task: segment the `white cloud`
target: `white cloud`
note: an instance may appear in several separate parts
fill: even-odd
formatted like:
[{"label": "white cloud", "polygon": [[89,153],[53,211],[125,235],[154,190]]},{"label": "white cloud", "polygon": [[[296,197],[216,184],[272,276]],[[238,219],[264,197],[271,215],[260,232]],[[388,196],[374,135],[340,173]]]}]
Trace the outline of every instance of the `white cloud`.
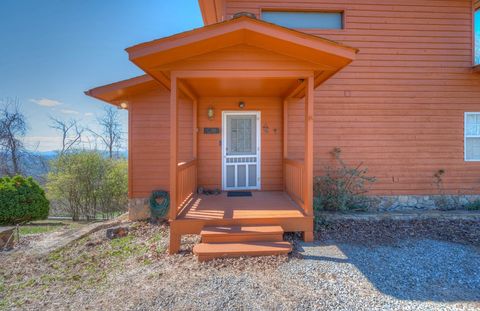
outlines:
[{"label": "white cloud", "polygon": [[58,150],[60,148],[61,144],[61,137],[53,136],[26,136],[22,139],[27,149],[33,150],[44,151]]},{"label": "white cloud", "polygon": [[89,112],[88,112],[84,114],[86,117],[90,117],[94,115],[93,113]]},{"label": "white cloud", "polygon": [[30,102],[32,102],[38,105],[46,107],[54,107],[62,104],[62,102],[56,100],[44,98],[40,98],[42,99],[30,99]]},{"label": "white cloud", "polygon": [[74,110],[64,109],[62,109],[59,111],[65,114],[79,114],[79,112]]},{"label": "white cloud", "polygon": [[[59,136],[26,136],[22,139],[27,149],[35,151],[52,151],[61,149],[62,142],[62,138]],[[82,138],[77,147],[81,148],[90,149],[101,148],[103,147],[99,141],[92,135],[82,135]]]}]

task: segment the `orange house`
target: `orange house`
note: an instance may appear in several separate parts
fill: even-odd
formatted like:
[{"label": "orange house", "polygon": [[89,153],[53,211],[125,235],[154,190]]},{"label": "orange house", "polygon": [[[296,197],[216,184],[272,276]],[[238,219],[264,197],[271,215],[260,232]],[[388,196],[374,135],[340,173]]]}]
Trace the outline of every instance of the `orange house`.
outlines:
[{"label": "orange house", "polygon": [[[301,231],[306,241],[313,239],[313,179],[330,160],[329,153],[334,147],[342,148],[345,160],[355,164],[361,161],[378,180],[370,193],[396,207],[409,202],[428,205],[437,191],[433,181],[434,172],[445,169],[444,188],[451,195],[478,195],[480,164],[480,87],[480,78],[474,66],[474,16],[478,5],[468,0],[421,1],[393,0],[376,3],[366,0],[344,1],[278,1],[199,0],[205,27],[127,48],[129,59],[144,71],[145,75],[92,89],[86,94],[129,110],[129,212],[132,219],[149,218],[148,198],[154,190],[164,189],[170,192],[170,254],[179,251],[181,235],[202,234],[202,242],[193,249],[203,259],[224,255],[282,253],[290,250],[290,245],[281,238],[282,231]],[[216,195],[197,194],[198,187],[205,189],[220,189],[223,193]],[[240,190],[252,192],[250,197],[234,197]]]}]

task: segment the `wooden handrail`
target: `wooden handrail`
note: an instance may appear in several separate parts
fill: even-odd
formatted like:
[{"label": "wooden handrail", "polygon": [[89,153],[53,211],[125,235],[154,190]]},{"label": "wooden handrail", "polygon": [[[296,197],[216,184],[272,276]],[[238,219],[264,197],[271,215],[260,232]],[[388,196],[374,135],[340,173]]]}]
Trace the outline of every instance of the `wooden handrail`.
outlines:
[{"label": "wooden handrail", "polygon": [[177,172],[181,171],[182,170],[187,169],[189,167],[193,166],[197,164],[197,160],[195,159],[188,162],[182,162],[178,163],[177,168]]},{"label": "wooden handrail", "polygon": [[177,199],[176,214],[186,205],[196,192],[197,182],[197,161],[195,158],[194,160],[187,162],[178,163],[177,168]]},{"label": "wooden handrail", "polygon": [[304,198],[304,162],[302,161],[290,159],[284,159],[285,185],[285,190],[290,197],[302,208],[305,209]]},{"label": "wooden handrail", "polygon": [[284,159],[284,163],[290,165],[300,168],[303,168],[304,166],[304,162],[299,160],[289,159],[285,158],[287,159]]}]

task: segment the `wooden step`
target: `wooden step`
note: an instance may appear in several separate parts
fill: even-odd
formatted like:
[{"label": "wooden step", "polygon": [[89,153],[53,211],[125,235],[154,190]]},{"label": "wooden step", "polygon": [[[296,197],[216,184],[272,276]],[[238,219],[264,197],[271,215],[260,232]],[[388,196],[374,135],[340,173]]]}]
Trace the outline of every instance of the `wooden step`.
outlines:
[{"label": "wooden step", "polygon": [[269,241],[267,242],[283,241],[283,234],[284,232],[281,226],[239,226],[223,227],[205,227],[200,234],[203,243],[214,243],[237,242]]},{"label": "wooden step", "polygon": [[283,241],[279,242],[255,242],[233,243],[201,243],[194,246],[193,250],[194,254],[198,256],[198,261],[205,261],[217,258],[248,256],[259,256],[278,255],[287,254],[292,251],[292,245],[288,242]]}]

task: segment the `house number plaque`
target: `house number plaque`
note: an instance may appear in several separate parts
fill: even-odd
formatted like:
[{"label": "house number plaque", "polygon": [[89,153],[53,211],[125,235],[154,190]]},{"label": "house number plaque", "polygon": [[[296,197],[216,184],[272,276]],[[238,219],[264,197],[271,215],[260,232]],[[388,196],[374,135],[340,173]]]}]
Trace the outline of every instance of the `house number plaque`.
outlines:
[{"label": "house number plaque", "polygon": [[220,133],[220,129],[218,128],[204,128],[204,134],[218,134]]}]

